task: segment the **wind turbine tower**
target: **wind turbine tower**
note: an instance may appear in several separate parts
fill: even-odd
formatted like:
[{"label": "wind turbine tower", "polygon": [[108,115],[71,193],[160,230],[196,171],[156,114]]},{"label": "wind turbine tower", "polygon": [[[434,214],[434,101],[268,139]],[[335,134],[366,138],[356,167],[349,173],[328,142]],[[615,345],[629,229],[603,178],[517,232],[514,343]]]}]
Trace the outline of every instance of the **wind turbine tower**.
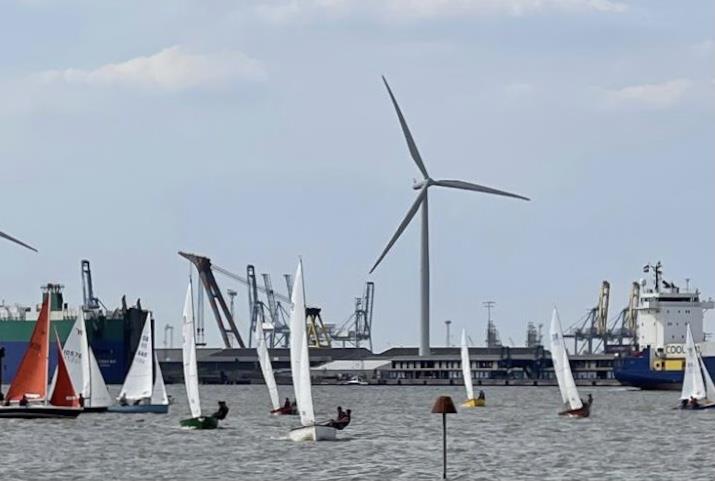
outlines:
[{"label": "wind turbine tower", "polygon": [[420,290],[421,301],[420,306],[420,337],[419,356],[425,356],[430,354],[430,312],[429,237],[428,200],[428,189],[433,186],[472,191],[521,199],[530,200],[523,196],[468,182],[457,180],[435,180],[430,177],[418,150],[408,126],[389,85],[384,76],[382,78],[395,110],[403,132],[411,156],[423,176],[422,181],[414,183],[413,188],[418,191],[417,197],[385,248],[370,271],[371,274],[380,263],[416,214],[417,210],[421,208]]}]

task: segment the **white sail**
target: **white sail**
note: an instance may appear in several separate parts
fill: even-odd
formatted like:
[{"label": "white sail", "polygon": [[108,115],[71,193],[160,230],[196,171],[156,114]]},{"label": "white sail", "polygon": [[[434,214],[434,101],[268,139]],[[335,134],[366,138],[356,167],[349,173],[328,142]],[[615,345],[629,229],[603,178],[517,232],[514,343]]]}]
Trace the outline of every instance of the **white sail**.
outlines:
[{"label": "white sail", "polygon": [[168,398],[162,373],[159,362],[157,357],[156,352],[153,353],[154,361],[155,377],[154,384],[151,397],[151,404],[160,405],[168,405]]},{"label": "white sail", "polygon": [[580,409],[583,405],[574,381],[564,340],[562,330],[558,313],[556,308],[554,308],[551,325],[551,353],[554,370],[560,390],[563,402],[568,404],[571,410]]},{"label": "white sail", "polygon": [[119,399],[124,398],[129,401],[134,401],[148,398],[152,395],[153,385],[153,368],[154,360],[152,344],[152,338],[151,321],[148,315],[137,348],[128,373],[119,395]]},{"label": "white sail", "polygon": [[472,374],[469,353],[467,342],[466,332],[463,328],[462,332],[461,345],[461,358],[462,370],[467,399],[474,399],[474,394],[472,378]]},{"label": "white sail", "polygon": [[184,381],[189,405],[192,417],[195,418],[201,416],[197,362],[193,298],[192,287],[191,281],[189,281],[183,309],[183,321],[182,325],[183,339],[183,363]]},{"label": "white sail", "polygon": [[295,397],[303,426],[309,426],[315,424],[311,387],[310,370],[306,328],[306,312],[302,266],[302,261],[298,264],[292,291],[291,300],[293,305],[290,320],[290,344],[291,368]]},{"label": "white sail", "polygon": [[71,380],[77,392],[83,396],[85,400],[89,399],[91,394],[91,386],[90,382],[91,378],[89,358],[89,349],[86,331],[85,330],[84,314],[81,308],[77,317],[66,339],[62,348]]},{"label": "white sail", "polygon": [[681,399],[687,399],[694,398],[698,400],[702,400],[706,397],[705,384],[698,359],[698,355],[689,324],[687,325],[686,332],[685,357],[685,366],[683,382],[681,394]]},{"label": "white sail", "polygon": [[261,320],[257,320],[255,329],[256,349],[259,362],[265,383],[268,389],[273,409],[276,410],[280,408],[278,392],[271,361],[269,353],[266,345],[264,332]]},{"label": "white sail", "polygon": [[704,379],[705,383],[705,392],[707,400],[715,400],[715,386],[701,355],[698,353],[698,358],[702,375]]},{"label": "white sail", "polygon": [[113,401],[110,395],[104,379],[92,350],[90,346],[88,353],[89,353],[90,377],[90,392],[89,396],[85,398],[85,407],[107,407],[113,404]]}]

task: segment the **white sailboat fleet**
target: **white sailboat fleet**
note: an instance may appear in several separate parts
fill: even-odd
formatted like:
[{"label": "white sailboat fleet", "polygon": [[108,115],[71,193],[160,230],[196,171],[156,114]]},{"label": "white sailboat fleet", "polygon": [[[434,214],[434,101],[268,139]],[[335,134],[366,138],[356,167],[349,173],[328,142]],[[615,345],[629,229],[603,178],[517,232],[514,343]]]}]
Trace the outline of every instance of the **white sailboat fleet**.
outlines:
[{"label": "white sailboat fleet", "polygon": [[295,396],[302,426],[291,430],[288,437],[294,441],[310,441],[335,440],[337,431],[335,427],[324,424],[316,424],[313,406],[309,356],[306,327],[306,311],[302,264],[302,260],[298,265],[292,290],[291,300],[293,305],[290,318],[290,349],[291,369]]},{"label": "white sailboat fleet", "polygon": [[561,325],[557,309],[555,307],[553,311],[550,333],[551,331],[551,354],[554,370],[558,383],[565,409],[558,414],[573,417],[588,417],[590,414],[591,398],[589,394],[589,401],[585,404],[580,397],[573,376],[565,344]]},{"label": "white sailboat fleet", "polygon": [[168,413],[169,403],[159,363],[153,347],[151,312],[147,317],[133,360],[117,400],[119,404],[108,407],[109,412],[138,413],[152,413],[163,414]]},{"label": "white sailboat fleet", "polygon": [[685,368],[681,396],[681,408],[686,409],[707,409],[715,407],[715,386],[711,377],[703,361],[702,357],[696,348],[689,323],[688,323],[687,328],[685,351]]},{"label": "white sailboat fleet", "polygon": [[462,405],[462,407],[471,408],[485,406],[486,401],[481,392],[479,398],[475,398],[472,379],[472,373],[466,332],[463,328],[461,339],[461,359],[462,371],[467,400]]},{"label": "white sailboat fleet", "polygon": [[[89,344],[85,325],[84,312],[80,309],[78,316],[68,335],[62,348],[68,372],[78,394],[82,396],[84,412],[99,412],[106,411],[113,402],[93,352]],[[56,384],[57,372],[56,368],[52,381],[53,391]]]}]

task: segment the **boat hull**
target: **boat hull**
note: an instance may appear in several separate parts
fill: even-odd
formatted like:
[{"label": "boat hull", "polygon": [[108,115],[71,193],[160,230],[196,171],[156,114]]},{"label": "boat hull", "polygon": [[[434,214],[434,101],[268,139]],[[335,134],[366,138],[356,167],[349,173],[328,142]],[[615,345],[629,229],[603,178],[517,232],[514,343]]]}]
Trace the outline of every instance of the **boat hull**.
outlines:
[{"label": "boat hull", "polygon": [[107,410],[108,412],[117,413],[125,413],[129,414],[133,413],[137,414],[142,413],[167,414],[169,410],[169,404],[140,404],[138,405],[129,405],[125,406],[117,405],[110,406]]},{"label": "boat hull", "polygon": [[193,429],[216,429],[219,423],[218,419],[212,416],[199,416],[201,417],[185,419],[180,421],[180,425],[183,427]]},{"label": "boat hull", "polygon": [[470,408],[483,407],[487,404],[485,399],[479,399],[473,398],[467,400],[463,403],[462,403],[461,407],[466,408]]},{"label": "boat hull", "polygon": [[46,405],[40,406],[0,406],[0,418],[31,419],[69,418],[76,418],[79,414],[83,412],[83,408],[71,408]]},{"label": "boat hull", "polygon": [[314,441],[335,440],[336,438],[337,429],[329,426],[321,425],[315,425],[311,426],[307,426],[293,429],[289,432],[289,437],[293,442]]},{"label": "boat hull", "polygon": [[86,407],[86,405],[83,409],[83,413],[100,413],[107,412],[108,410],[108,406],[94,407]]},{"label": "boat hull", "polygon": [[578,409],[567,410],[559,413],[559,415],[568,417],[573,418],[585,418],[590,416],[590,405],[585,405]]},{"label": "boat hull", "polygon": [[296,409],[290,408],[286,409],[285,407],[282,407],[271,411],[271,415],[277,416],[282,415],[297,415],[298,413]]}]

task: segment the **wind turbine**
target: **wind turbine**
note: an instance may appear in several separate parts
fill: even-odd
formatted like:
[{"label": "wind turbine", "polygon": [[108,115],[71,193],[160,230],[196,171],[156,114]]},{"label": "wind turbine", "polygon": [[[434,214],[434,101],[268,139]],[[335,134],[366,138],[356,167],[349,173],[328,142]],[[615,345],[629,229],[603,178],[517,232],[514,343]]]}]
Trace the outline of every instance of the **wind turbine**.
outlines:
[{"label": "wind turbine", "polygon": [[37,252],[37,250],[33,247],[9,235],[1,231],[0,232],[0,237],[4,238],[22,246],[35,252]]},{"label": "wind turbine", "polygon": [[428,198],[428,189],[433,186],[473,191],[490,194],[516,198],[528,201],[527,197],[468,182],[457,180],[435,180],[430,177],[420,155],[408,126],[389,85],[383,75],[382,79],[386,87],[399,120],[411,156],[423,176],[422,181],[413,183],[413,189],[419,191],[417,197],[385,248],[370,271],[371,274],[380,263],[414,217],[417,211],[421,206],[421,264],[420,268],[421,282],[421,312],[419,356],[425,356],[430,354],[429,330],[430,320],[429,245]]}]

